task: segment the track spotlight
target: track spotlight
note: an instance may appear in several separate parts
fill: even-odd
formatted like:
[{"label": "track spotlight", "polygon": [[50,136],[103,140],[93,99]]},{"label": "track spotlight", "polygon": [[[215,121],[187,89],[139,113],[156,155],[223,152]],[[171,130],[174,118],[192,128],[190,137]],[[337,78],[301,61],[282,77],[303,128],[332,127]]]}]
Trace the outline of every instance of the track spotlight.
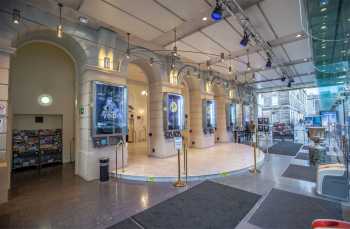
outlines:
[{"label": "track spotlight", "polygon": [[59,25],[57,27],[57,36],[58,38],[62,38],[63,36],[63,32],[62,17],[62,9],[63,5],[60,3],[58,3],[59,11]]},{"label": "track spotlight", "polygon": [[247,71],[250,71],[251,70],[250,63],[249,61],[247,64]]},{"label": "track spotlight", "polygon": [[292,82],[290,80],[288,83],[288,87],[290,88],[292,84]]},{"label": "track spotlight", "polygon": [[228,69],[228,72],[231,73],[232,73],[232,66],[230,65]]},{"label": "track spotlight", "polygon": [[241,47],[246,47],[249,42],[249,36],[247,32],[245,30],[242,40],[240,42]]},{"label": "track spotlight", "polygon": [[284,75],[281,79],[282,83],[283,82],[287,79],[286,78]]},{"label": "track spotlight", "polygon": [[149,61],[150,66],[152,66],[154,62],[154,58],[152,56]]},{"label": "track spotlight", "polygon": [[15,24],[19,24],[20,22],[21,17],[20,12],[21,11],[17,9],[13,9],[12,15],[13,23]]},{"label": "track spotlight", "polygon": [[219,0],[216,0],[216,5],[214,9],[211,14],[211,18],[215,21],[219,21],[221,20],[223,15],[222,16],[223,10],[221,4],[220,5]]}]

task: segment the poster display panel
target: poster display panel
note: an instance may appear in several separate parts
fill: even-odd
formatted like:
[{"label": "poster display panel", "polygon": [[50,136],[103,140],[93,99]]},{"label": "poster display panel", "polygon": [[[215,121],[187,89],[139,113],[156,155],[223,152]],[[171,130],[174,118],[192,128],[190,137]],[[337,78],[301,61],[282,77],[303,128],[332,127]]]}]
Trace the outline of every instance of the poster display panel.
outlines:
[{"label": "poster display panel", "polygon": [[94,137],[103,136],[110,136],[125,135],[127,132],[127,90],[126,86],[122,85],[115,85],[97,81],[93,81],[93,88],[93,129],[92,134]]}]

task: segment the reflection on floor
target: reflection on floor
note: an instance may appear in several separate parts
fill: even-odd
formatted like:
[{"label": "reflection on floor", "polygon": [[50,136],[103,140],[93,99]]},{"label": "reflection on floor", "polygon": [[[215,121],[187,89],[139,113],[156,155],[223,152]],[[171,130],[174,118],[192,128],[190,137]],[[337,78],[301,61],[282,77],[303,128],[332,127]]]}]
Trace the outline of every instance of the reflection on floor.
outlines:
[{"label": "reflection on floor", "polygon": [[[198,184],[200,182],[192,182],[185,188],[176,189],[169,183],[149,183],[118,181],[112,179],[104,184],[97,181],[87,182],[74,175],[74,170],[71,164],[61,167],[57,167],[46,172],[44,177],[39,177],[36,173],[29,176],[20,173],[16,174],[15,184],[10,193],[10,201],[0,206],[0,228],[83,228],[87,229],[98,228],[106,228],[161,202]],[[260,174],[256,175],[246,172],[236,175],[219,178],[212,181],[243,190],[261,195],[261,200],[253,207],[236,228],[241,229],[257,229],[258,227],[249,223],[251,218],[269,194],[273,188],[307,196],[317,197],[314,192],[315,184],[311,182],[294,179],[281,176],[290,164],[306,165],[308,161],[295,159],[291,156],[269,155],[265,160]],[[346,204],[342,203],[344,218],[349,220],[350,213]],[[298,215],[289,215],[293,217],[298,221]],[[288,217],[288,213],[284,213],[283,217]]]},{"label": "reflection on floor", "polygon": [[[224,144],[217,144],[211,148],[200,149],[188,148],[188,175],[189,179],[204,179],[209,177],[211,178],[230,173],[240,172],[245,169],[252,167],[254,163],[253,148],[247,145],[231,143]],[[156,181],[172,181],[176,179],[178,169],[177,156],[173,156],[168,158],[159,158],[149,157],[146,152],[146,147],[144,143],[143,144],[137,143],[139,144],[131,144],[132,146],[131,151],[129,151],[128,164],[124,172],[118,169],[118,175],[124,179],[147,181],[150,177]],[[265,155],[262,152],[258,151],[257,158],[258,163],[262,161]],[[183,153],[181,156],[181,164],[183,161]]]}]

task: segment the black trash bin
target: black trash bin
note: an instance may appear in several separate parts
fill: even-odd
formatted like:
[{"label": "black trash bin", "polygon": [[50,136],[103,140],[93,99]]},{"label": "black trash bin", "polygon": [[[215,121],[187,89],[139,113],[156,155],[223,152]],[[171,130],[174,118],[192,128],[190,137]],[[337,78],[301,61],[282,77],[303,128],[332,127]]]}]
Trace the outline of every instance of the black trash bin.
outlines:
[{"label": "black trash bin", "polygon": [[100,181],[103,182],[110,180],[109,179],[109,158],[101,158],[99,159],[100,163]]}]

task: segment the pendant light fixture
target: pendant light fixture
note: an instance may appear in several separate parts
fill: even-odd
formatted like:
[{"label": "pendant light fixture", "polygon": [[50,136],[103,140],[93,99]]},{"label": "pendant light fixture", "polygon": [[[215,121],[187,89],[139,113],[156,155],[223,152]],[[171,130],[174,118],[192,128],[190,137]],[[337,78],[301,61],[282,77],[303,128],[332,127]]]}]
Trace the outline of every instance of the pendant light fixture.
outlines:
[{"label": "pendant light fixture", "polygon": [[126,58],[129,59],[130,59],[130,33],[127,33],[127,43]]},{"label": "pendant light fixture", "polygon": [[12,20],[14,24],[19,24],[20,22],[21,17],[20,12],[21,11],[17,9],[13,9],[12,16]]},{"label": "pendant light fixture", "polygon": [[247,71],[250,71],[251,69],[251,67],[249,57],[249,49],[247,49],[247,61],[248,59],[247,66]]},{"label": "pendant light fixture", "polygon": [[62,17],[62,9],[63,5],[62,3],[58,3],[59,11],[59,23],[57,27],[57,36],[58,38],[62,38],[63,36],[63,32]]},{"label": "pendant light fixture", "polygon": [[173,53],[171,53],[175,56],[177,56],[177,44],[176,46],[177,39],[177,35],[176,28],[174,28],[174,42]]}]

